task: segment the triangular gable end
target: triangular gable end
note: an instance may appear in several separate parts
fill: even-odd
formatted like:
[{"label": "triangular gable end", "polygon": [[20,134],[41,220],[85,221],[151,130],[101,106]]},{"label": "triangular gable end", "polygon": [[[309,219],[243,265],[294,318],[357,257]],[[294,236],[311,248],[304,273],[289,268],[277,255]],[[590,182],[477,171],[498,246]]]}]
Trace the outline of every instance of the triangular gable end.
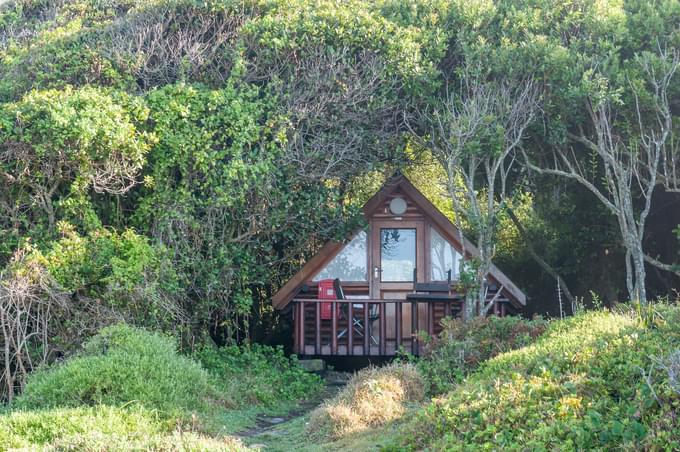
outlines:
[{"label": "triangular gable end", "polygon": [[[405,176],[399,174],[388,180],[380,190],[367,201],[363,208],[364,216],[369,220],[377,214],[397,191],[421,210],[442,237],[449,242],[461,253],[464,248],[467,258],[479,255],[477,248],[461,234],[458,228],[425,197]],[[291,301],[302,286],[309,281],[339,254],[350,241],[359,231],[355,231],[344,244],[336,241],[331,241],[325,244],[318,253],[307,262],[272,298],[273,306],[277,309],[283,309]],[[490,274],[491,280],[504,287],[504,291],[513,303],[519,306],[526,306],[526,295],[499,269],[493,264]]]}]

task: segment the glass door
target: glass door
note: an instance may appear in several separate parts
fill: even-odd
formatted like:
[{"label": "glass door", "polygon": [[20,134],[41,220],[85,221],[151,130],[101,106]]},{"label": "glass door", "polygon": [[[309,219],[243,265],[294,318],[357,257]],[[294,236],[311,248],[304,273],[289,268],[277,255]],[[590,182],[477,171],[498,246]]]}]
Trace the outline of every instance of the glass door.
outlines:
[{"label": "glass door", "polygon": [[[424,235],[425,229],[422,221],[375,220],[371,225],[371,265],[369,270],[371,282],[371,298],[387,300],[404,300],[407,294],[413,292],[414,274],[416,272],[418,281],[424,281],[425,273],[425,239]],[[411,335],[411,305],[407,303],[401,304],[401,330],[402,344],[396,344],[396,303],[386,303],[384,314],[386,318],[385,343],[397,350],[401,345],[410,345]],[[426,319],[419,306],[418,316]],[[375,323],[372,327],[375,335]],[[422,308],[427,309],[424,304]]]},{"label": "glass door", "polygon": [[424,281],[424,242],[422,222],[414,221],[376,221],[372,226],[372,263],[371,274],[372,298],[386,298],[401,299],[413,289],[414,271],[416,272],[418,281]]}]

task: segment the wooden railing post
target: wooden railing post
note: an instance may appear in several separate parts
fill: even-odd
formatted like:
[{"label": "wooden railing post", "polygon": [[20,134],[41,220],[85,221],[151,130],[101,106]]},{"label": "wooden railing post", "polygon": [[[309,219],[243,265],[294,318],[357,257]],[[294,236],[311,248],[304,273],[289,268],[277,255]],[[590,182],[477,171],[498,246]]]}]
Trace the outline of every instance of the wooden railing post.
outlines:
[{"label": "wooden railing post", "polygon": [[299,341],[301,348],[301,354],[304,355],[306,354],[305,333],[305,304],[303,300],[299,304],[299,313],[300,311],[299,320],[299,327],[300,341]]},{"label": "wooden railing post", "polygon": [[433,302],[428,300],[427,305],[427,323],[428,335],[433,337],[434,333],[434,309]]},{"label": "wooden railing post", "polygon": [[337,335],[338,335],[337,328],[337,302],[333,300],[332,304],[331,325],[331,355],[337,355],[338,340]]},{"label": "wooden railing post", "polygon": [[379,354],[384,356],[386,353],[386,307],[385,302],[379,303],[379,332],[380,336],[379,345]]},{"label": "wooden railing post", "polygon": [[412,345],[412,354],[418,356],[418,342],[417,338],[418,322],[418,305],[417,301],[412,301],[411,305],[412,313],[412,322],[411,331],[412,339],[411,337]]},{"label": "wooden railing post", "polygon": [[299,326],[300,320],[299,322],[298,302],[293,301],[293,338],[294,342],[293,347],[293,353],[300,355],[299,332]]},{"label": "wooden railing post", "polygon": [[395,345],[395,352],[397,352],[399,348],[402,344],[402,302],[398,301],[395,304],[395,308],[396,326],[395,330],[396,334]]},{"label": "wooden railing post", "polygon": [[321,324],[320,307],[320,303],[316,301],[315,306],[315,354],[318,355],[320,354],[321,342]]},{"label": "wooden railing post", "polygon": [[353,309],[353,305],[351,301],[347,303],[348,311],[348,342],[347,355],[353,355],[353,340],[354,324]]},{"label": "wooden railing post", "polygon": [[364,301],[363,306],[364,331],[363,350],[363,355],[370,355],[370,336],[371,330],[370,332],[369,317],[369,303]]}]

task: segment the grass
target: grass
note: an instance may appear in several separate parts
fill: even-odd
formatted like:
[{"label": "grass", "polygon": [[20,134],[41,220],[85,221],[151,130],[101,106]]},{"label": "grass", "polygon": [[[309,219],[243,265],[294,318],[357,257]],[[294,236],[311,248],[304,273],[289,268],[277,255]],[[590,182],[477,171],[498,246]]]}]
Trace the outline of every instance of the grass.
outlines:
[{"label": "grass", "polygon": [[102,405],[92,407],[62,408],[31,410],[27,411],[19,410],[0,416],[0,450],[5,450],[22,448],[31,449],[47,447],[57,450],[102,450],[113,451],[140,450],[246,450],[239,440],[229,437],[214,438],[191,431],[182,431],[166,419],[159,417],[158,413],[138,407],[117,408]]},{"label": "grass", "polygon": [[178,353],[174,340],[161,334],[148,332],[122,324],[106,328],[85,344],[81,354],[62,363],[32,374],[25,390],[14,404],[15,408],[23,409],[90,406],[99,404],[117,406],[128,403],[138,403],[149,409],[157,410],[167,417],[188,416],[192,413],[208,410],[208,400],[213,399],[228,406],[230,402],[219,399],[219,393],[211,382],[209,374],[199,363]]},{"label": "grass", "polygon": [[[586,312],[569,319],[552,321],[492,320],[474,327],[453,325],[417,364],[401,363],[361,371],[342,389],[311,412],[238,441],[229,434],[252,427],[260,414],[283,415],[305,394],[318,396],[319,379],[304,373],[279,350],[254,347],[203,350],[195,359],[178,354],[169,338],[126,327],[106,331],[88,343],[81,355],[33,376],[16,405],[0,416],[0,450],[15,448],[66,450],[240,450],[257,445],[269,451],[384,450],[582,450],[680,450],[680,386],[677,381],[680,344],[680,307],[660,305],[648,310],[643,318],[632,309]],[[199,392],[181,390],[188,375],[198,379]],[[139,369],[121,371],[100,360],[108,356],[114,364],[138,365]],[[449,388],[442,396],[429,400],[426,390]],[[143,387],[142,381],[169,389],[167,394]],[[160,363],[177,367],[175,372],[153,371]],[[455,360],[456,371],[447,372],[447,359]]]}]

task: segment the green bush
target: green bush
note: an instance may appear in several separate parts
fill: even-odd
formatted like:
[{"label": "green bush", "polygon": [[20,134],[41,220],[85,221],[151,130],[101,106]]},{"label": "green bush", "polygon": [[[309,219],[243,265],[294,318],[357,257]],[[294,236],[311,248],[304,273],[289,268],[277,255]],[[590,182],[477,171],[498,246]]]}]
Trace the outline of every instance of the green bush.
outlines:
[{"label": "green bush", "polygon": [[25,391],[15,402],[15,407],[22,409],[61,407],[104,404],[116,406],[131,403],[138,403],[150,409],[156,409],[168,417],[206,409],[208,397],[217,397],[215,389],[211,384],[209,375],[194,361],[177,353],[175,342],[170,338],[122,324],[104,329],[85,344],[82,354],[42,371],[37,372],[29,378]]},{"label": "green bush", "polygon": [[548,322],[539,317],[529,320],[514,316],[500,317],[492,316],[487,318],[480,317],[466,323],[459,319],[448,319],[444,321],[442,333],[428,344],[422,358],[418,362],[419,369],[426,378],[429,394],[439,394],[444,393],[478,367],[483,362],[497,355],[529,344],[546,330]]},{"label": "green bush", "polygon": [[632,309],[616,313],[603,311],[583,313],[565,320],[552,322],[546,333],[533,344],[498,356],[486,362],[445,397],[430,404],[402,435],[403,441],[411,447],[456,450],[475,448],[494,450],[582,450],[587,449],[610,450],[677,450],[680,446],[680,424],[676,414],[680,408],[680,396],[672,389],[668,372],[661,370],[659,362],[680,345],[679,307],[657,307],[661,321],[651,328],[644,326]]},{"label": "green bush", "polygon": [[319,392],[322,387],[321,379],[316,375],[307,372],[301,368],[295,357],[291,358],[286,357],[281,347],[270,347],[256,344],[245,347],[230,346],[219,348],[204,348],[196,353],[196,357],[215,378],[219,387],[239,406],[258,405],[270,407],[283,402],[312,396]]}]

